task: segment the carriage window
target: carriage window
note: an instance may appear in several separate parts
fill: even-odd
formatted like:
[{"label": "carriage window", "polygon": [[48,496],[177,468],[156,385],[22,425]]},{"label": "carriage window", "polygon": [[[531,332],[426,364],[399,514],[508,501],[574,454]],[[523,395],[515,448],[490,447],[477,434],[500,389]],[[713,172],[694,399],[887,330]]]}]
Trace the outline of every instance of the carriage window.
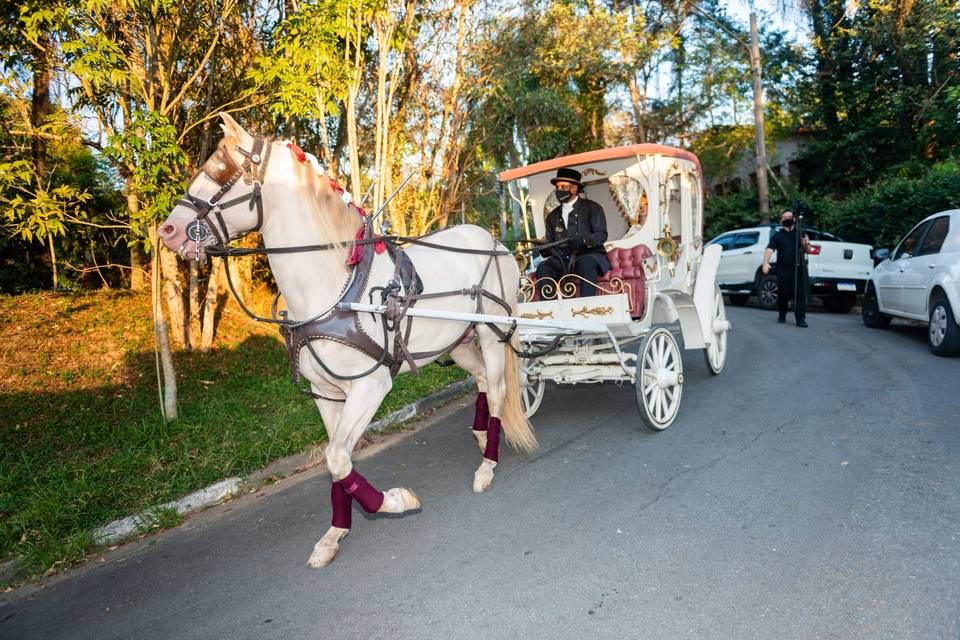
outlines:
[{"label": "carriage window", "polygon": [[648,197],[641,184],[637,179],[621,173],[610,176],[608,186],[611,196],[618,209],[631,228],[642,228],[647,220],[649,204]]},{"label": "carriage window", "polygon": [[701,187],[699,177],[695,174],[691,174],[690,184],[691,194],[691,225],[693,236],[697,237],[701,235]]},{"label": "carriage window", "polygon": [[666,201],[667,209],[667,223],[670,225],[671,233],[675,238],[680,236],[682,232],[681,201],[681,174],[676,172],[669,180],[667,184],[667,197]]}]

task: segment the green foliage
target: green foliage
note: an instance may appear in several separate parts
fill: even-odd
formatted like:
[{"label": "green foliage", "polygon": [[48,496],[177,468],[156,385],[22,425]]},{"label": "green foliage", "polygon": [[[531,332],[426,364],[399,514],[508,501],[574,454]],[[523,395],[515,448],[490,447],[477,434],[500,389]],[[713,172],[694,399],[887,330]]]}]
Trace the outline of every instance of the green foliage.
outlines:
[{"label": "green foliage", "polygon": [[[912,161],[891,169],[886,177],[841,199],[834,199],[815,194],[791,194],[790,200],[781,195],[771,199],[771,212],[786,207],[795,207],[800,201],[808,210],[808,223],[822,230],[836,234],[846,241],[870,244],[876,247],[895,245],[909,229],[926,216],[941,211],[960,207],[960,163],[954,158],[927,167],[922,162]],[[705,203],[705,238],[712,238],[726,231],[738,228],[756,226],[756,191],[745,191],[727,196],[708,198]]]},{"label": "green foliage", "polygon": [[960,208],[960,163],[954,158],[931,166],[920,175],[916,175],[916,166],[905,167],[904,175],[893,175],[865,188],[838,202],[824,201],[821,219],[824,227],[850,241],[890,247],[896,244],[909,229],[926,216],[943,210]]},{"label": "green foliage", "polygon": [[258,57],[252,77],[270,90],[270,110],[283,117],[298,117],[321,118],[338,112],[339,102],[346,96],[346,87],[350,77],[350,62],[345,55],[346,3],[333,0],[321,0],[311,3],[301,3],[296,13],[279,25],[275,34],[272,50]]},{"label": "green foliage", "polygon": [[178,141],[178,132],[165,116],[156,111],[139,109],[133,112],[131,121],[118,133],[110,137],[105,151],[106,155],[118,163],[133,168],[128,181],[129,187],[141,196],[146,205],[140,210],[138,218],[130,221],[134,229],[163,220],[173,207],[173,201],[186,189],[186,182],[183,176],[183,168],[186,163],[186,157]]},{"label": "green foliage", "polygon": [[734,229],[754,226],[758,223],[757,210],[757,192],[748,190],[725,196],[709,197],[704,201],[704,239],[709,240],[720,234]]},{"label": "green foliage", "polygon": [[856,11],[848,11],[848,4],[839,0],[815,0],[806,5],[812,24],[816,67],[797,91],[806,96],[810,119],[818,138],[803,151],[803,186],[841,197],[883,177],[890,169],[911,158],[922,158],[927,164],[955,155],[960,147],[960,81],[957,52],[960,48],[960,4],[955,0],[921,0],[900,4],[871,0],[858,4]]},{"label": "green foliage", "polygon": [[11,163],[0,163],[0,204],[4,206],[3,216],[11,232],[29,242],[37,241],[44,242],[48,237],[65,235],[67,218],[80,219],[86,216],[81,205],[91,199],[90,193],[65,184],[50,188],[36,184],[37,180],[30,161],[18,160]]},{"label": "green foliage", "polygon": [[520,14],[491,18],[484,26],[485,37],[474,54],[473,62],[487,81],[474,87],[476,107],[472,112],[475,140],[500,167],[532,162],[603,146],[607,87],[618,79],[621,71],[611,58],[620,41],[618,14],[600,11],[583,14],[579,3],[528,3]]}]

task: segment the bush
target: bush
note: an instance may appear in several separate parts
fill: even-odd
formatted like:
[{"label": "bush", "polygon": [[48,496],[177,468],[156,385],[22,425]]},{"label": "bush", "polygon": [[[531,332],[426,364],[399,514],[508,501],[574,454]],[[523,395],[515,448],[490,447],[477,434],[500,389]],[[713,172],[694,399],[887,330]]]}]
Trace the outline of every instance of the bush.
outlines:
[{"label": "bush", "polygon": [[939,211],[960,207],[960,163],[956,158],[930,166],[925,172],[919,172],[912,166],[894,176],[880,181],[853,194],[844,200],[837,202],[827,201],[823,217],[824,227],[849,241],[871,244],[878,247],[895,245],[909,229],[926,216]]},{"label": "bush", "polygon": [[[803,202],[808,211],[807,224],[838,235],[846,241],[892,247],[919,221],[930,214],[949,209],[960,208],[960,160],[951,159],[943,162],[924,167],[913,161],[908,161],[890,170],[885,178],[852,194],[843,200],[834,200],[815,194],[798,194],[796,202],[788,203],[785,197],[776,198],[771,194],[771,218],[776,218],[776,212],[786,206],[796,207],[798,202]],[[738,228],[754,226],[759,222],[755,190],[726,196],[708,198],[705,203],[705,239],[709,240],[723,232]]]}]

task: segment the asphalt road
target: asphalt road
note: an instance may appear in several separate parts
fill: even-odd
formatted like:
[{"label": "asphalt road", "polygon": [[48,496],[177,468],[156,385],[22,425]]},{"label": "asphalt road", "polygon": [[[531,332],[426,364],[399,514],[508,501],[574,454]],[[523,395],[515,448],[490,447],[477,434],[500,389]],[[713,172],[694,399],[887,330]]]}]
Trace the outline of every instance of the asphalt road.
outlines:
[{"label": "asphalt road", "polygon": [[811,314],[807,330],[775,323],[775,314],[752,308],[728,309],[734,325],[726,371],[711,378],[698,350],[685,353],[686,384],[679,418],[666,432],[652,433],[641,425],[629,387],[551,388],[534,422],[543,447],[533,459],[505,453],[492,492],[474,496],[469,487],[479,455],[467,430],[471,414],[465,402],[357,465],[378,486],[411,486],[424,501],[424,510],[402,517],[354,517],[354,529],[332,566],[315,572],[304,563],[329,520],[329,479],[321,472],[305,473],[191,519],[179,528],[116,551],[37,590],[4,595],[0,609],[0,637],[21,639],[284,638],[549,638],[789,639],[832,638],[953,639],[960,635],[960,361],[933,357],[925,346],[923,329],[900,325],[884,332],[864,328],[856,315]]}]

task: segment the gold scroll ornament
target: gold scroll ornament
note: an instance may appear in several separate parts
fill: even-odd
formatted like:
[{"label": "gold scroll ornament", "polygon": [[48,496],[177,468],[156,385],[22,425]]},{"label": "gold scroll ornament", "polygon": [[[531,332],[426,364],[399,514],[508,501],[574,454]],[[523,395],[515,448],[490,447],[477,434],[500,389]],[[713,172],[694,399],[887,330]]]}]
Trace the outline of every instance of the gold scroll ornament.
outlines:
[{"label": "gold scroll ornament", "polygon": [[597,307],[589,307],[585,306],[571,311],[571,315],[586,318],[590,316],[605,316],[611,314],[614,310],[613,306]]}]

